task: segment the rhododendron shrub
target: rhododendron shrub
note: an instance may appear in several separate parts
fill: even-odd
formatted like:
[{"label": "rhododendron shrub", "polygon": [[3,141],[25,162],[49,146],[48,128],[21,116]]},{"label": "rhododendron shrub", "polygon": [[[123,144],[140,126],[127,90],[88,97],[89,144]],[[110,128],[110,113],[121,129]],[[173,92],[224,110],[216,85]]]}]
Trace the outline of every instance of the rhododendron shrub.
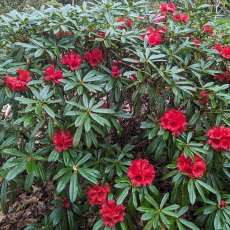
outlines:
[{"label": "rhododendron shrub", "polygon": [[120,1],[105,0],[74,7],[69,5],[61,8],[43,7],[38,11],[32,9],[22,13],[14,11],[0,18],[0,98],[1,208],[6,214],[21,193],[50,186],[52,199],[44,201],[48,207],[44,221],[29,224],[26,229],[120,229],[124,230],[139,229],[189,229],[226,230],[230,229],[229,163],[230,157],[230,96],[229,92],[230,74],[230,40],[226,28],[215,23],[215,15],[208,13],[209,5],[201,3],[196,4],[188,3],[186,8],[165,1],[158,7],[151,5],[150,1]]}]

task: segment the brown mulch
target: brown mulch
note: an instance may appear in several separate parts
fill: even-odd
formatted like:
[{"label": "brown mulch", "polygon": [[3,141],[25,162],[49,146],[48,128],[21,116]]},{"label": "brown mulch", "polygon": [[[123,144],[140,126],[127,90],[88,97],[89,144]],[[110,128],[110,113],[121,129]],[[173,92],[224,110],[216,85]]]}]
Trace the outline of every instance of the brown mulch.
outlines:
[{"label": "brown mulch", "polygon": [[20,230],[25,228],[28,224],[44,220],[44,215],[49,215],[54,207],[51,202],[54,198],[53,190],[55,190],[54,186],[52,182],[48,182],[43,186],[39,188],[34,186],[32,186],[31,192],[24,192],[22,188],[18,190],[17,201],[13,205],[9,205],[8,214],[3,214],[0,210],[0,230]]}]

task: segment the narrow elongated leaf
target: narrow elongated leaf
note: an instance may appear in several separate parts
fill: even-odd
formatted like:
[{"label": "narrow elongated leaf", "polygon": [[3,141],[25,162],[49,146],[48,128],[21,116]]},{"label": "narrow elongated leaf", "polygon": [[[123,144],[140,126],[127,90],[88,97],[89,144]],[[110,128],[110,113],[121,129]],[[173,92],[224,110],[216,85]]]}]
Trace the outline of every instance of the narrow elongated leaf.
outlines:
[{"label": "narrow elongated leaf", "polygon": [[73,201],[74,203],[76,199],[78,194],[78,178],[76,173],[73,173],[70,179],[69,194],[70,201],[73,203]]}]

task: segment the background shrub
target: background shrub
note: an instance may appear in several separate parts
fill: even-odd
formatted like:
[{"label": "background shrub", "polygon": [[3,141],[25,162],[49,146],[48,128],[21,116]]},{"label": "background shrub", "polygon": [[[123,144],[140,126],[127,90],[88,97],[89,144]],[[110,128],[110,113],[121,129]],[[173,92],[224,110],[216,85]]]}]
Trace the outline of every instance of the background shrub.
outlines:
[{"label": "background shrub", "polygon": [[1,113],[0,130],[1,176],[2,180],[1,193],[1,205],[5,213],[18,197],[14,187],[30,192],[33,186],[44,187],[49,182],[54,186],[51,213],[44,218],[44,222],[31,224],[26,229],[40,229],[44,227],[53,229],[139,229],[229,229],[230,210],[229,205],[229,158],[230,142],[229,83],[229,34],[224,26],[214,24],[215,14],[208,13],[209,5],[201,3],[192,3],[184,8],[177,8],[173,5],[161,5],[159,9],[151,8],[151,4],[142,1],[136,2],[103,0],[96,3],[83,3],[82,7],[67,5],[58,9],[42,7],[40,11],[32,10],[22,13],[13,11],[1,17],[0,26],[1,35],[0,40],[0,103]]}]

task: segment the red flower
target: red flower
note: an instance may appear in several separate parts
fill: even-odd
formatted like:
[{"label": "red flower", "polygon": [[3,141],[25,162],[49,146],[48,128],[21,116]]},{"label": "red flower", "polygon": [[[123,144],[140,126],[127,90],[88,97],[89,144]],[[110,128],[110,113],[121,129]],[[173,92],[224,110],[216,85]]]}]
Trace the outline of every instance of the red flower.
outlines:
[{"label": "red flower", "polygon": [[[124,24],[125,24],[129,27],[131,28],[132,26],[132,20],[130,19],[123,19],[123,18],[121,15],[117,20],[117,22],[124,22]],[[117,28],[123,29],[126,27],[123,25],[118,26]]]},{"label": "red flower", "polygon": [[186,24],[187,22],[188,24],[188,18],[189,18],[187,14],[186,13],[182,13],[181,16],[181,21]]},{"label": "red flower", "polygon": [[98,32],[97,35],[98,33],[98,37],[105,37],[106,33],[107,32]]},{"label": "red flower", "polygon": [[30,75],[29,71],[20,69],[18,69],[18,76],[14,77],[7,75],[5,76],[6,86],[12,90],[13,91],[18,92],[22,92],[28,90],[28,88],[26,84],[32,79]]},{"label": "red flower", "polygon": [[45,81],[49,82],[52,81],[57,84],[60,84],[60,81],[58,80],[63,79],[62,71],[60,70],[55,71],[55,69],[54,65],[51,65],[51,66],[47,68],[47,69],[42,72],[45,74],[46,74],[48,75],[44,77]]},{"label": "red flower", "polygon": [[65,35],[72,35],[73,33],[69,31],[67,31],[66,30]]},{"label": "red flower", "polygon": [[180,21],[181,19],[181,18],[180,14],[177,14],[173,16],[175,21]]},{"label": "red flower", "polygon": [[209,95],[205,90],[201,90],[200,93],[200,97],[201,97],[198,101],[202,104],[203,104],[209,101]]},{"label": "red flower", "polygon": [[161,12],[164,13],[174,13],[176,10],[176,8],[174,4],[173,3],[165,4],[162,3],[160,9]]},{"label": "red flower", "polygon": [[213,35],[214,32],[213,31],[211,25],[204,25],[203,28],[203,30],[211,35]]},{"label": "red flower", "polygon": [[208,142],[214,150],[219,151],[229,151],[230,149],[230,128],[225,127],[221,126],[217,127],[214,127],[208,131],[207,135],[209,138]]},{"label": "red flower", "polygon": [[226,46],[222,48],[220,52],[220,54],[221,54],[223,58],[228,59],[230,59],[230,46]]},{"label": "red flower", "polygon": [[174,20],[179,21],[180,21],[186,24],[187,22],[188,24],[188,15],[185,13],[181,13],[183,14],[175,14],[174,16]]},{"label": "red flower", "polygon": [[60,130],[54,134],[53,140],[55,147],[55,149],[59,152],[63,152],[61,151],[67,150],[73,146],[73,137],[71,135],[69,130]]},{"label": "red flower", "polygon": [[218,205],[220,207],[218,208],[225,209],[227,207],[227,203],[225,201],[221,200]]},{"label": "red flower", "polygon": [[115,77],[119,76],[120,75],[120,71],[118,66],[114,65],[112,68],[112,76]]},{"label": "red flower", "polygon": [[104,225],[109,227],[112,228],[114,227],[116,223],[125,221],[124,220],[125,215],[125,208],[123,204],[117,205],[115,200],[109,200],[108,202],[104,204],[100,210],[100,212],[102,215],[102,219],[104,223]]},{"label": "red flower", "polygon": [[217,75],[218,80],[221,82],[225,82],[229,84],[230,84],[230,72],[227,70],[225,70],[224,73]]},{"label": "red flower", "polygon": [[221,52],[222,48],[220,43],[219,43],[217,44],[216,44],[213,48],[220,52]]},{"label": "red flower", "polygon": [[194,155],[194,159],[193,160],[189,157],[185,157],[183,152],[177,159],[177,164],[176,166],[180,172],[181,172],[192,178],[201,178],[206,170],[206,164],[204,160],[200,157],[198,155]]},{"label": "red flower", "polygon": [[133,160],[128,170],[127,174],[133,185],[134,183],[137,187],[151,185],[155,176],[155,171],[153,165],[150,164],[148,160],[144,159],[137,159]]},{"label": "red flower", "polygon": [[[142,37],[140,38],[145,39],[146,35],[148,37],[151,33],[155,32],[155,29],[151,27],[149,27],[147,33],[148,34],[144,34],[140,36]],[[142,29],[145,30],[145,28]]]},{"label": "red flower", "polygon": [[162,38],[160,34],[161,33],[156,32],[152,32],[148,37],[148,44],[151,45],[160,45],[162,42]]},{"label": "red flower", "polygon": [[169,109],[171,110],[166,111],[162,117],[159,119],[161,120],[160,124],[163,129],[171,131],[172,135],[177,136],[179,136],[183,131],[184,133],[185,128],[187,125],[186,118],[181,111],[173,109]]},{"label": "red flower", "polygon": [[61,61],[63,63],[61,64],[68,65],[72,71],[79,69],[80,66],[82,62],[82,59],[80,55],[74,52],[70,51],[68,54],[63,54],[62,57]]},{"label": "red flower", "polygon": [[106,203],[108,194],[110,191],[109,185],[108,183],[104,183],[106,184],[102,187],[101,187],[97,184],[93,185],[93,187],[88,187],[88,199],[90,204],[93,205],[101,205],[105,203]]},{"label": "red flower", "polygon": [[193,43],[197,45],[199,45],[203,43],[199,40],[195,39],[196,40],[192,40]]},{"label": "red flower", "polygon": [[69,199],[66,197],[65,196],[63,203],[63,207],[67,209],[71,207],[71,205]]},{"label": "red flower", "polygon": [[154,17],[154,21],[159,22],[157,23],[164,22],[168,19],[167,18],[166,14],[156,14]]},{"label": "red flower", "polygon": [[104,61],[104,58],[101,51],[98,49],[94,48],[91,53],[87,52],[85,53],[84,58],[89,62],[92,67],[94,67],[100,64],[103,59]]},{"label": "red flower", "polygon": [[17,69],[19,70],[17,72],[19,73],[18,78],[20,80],[24,82],[28,82],[27,83],[32,79],[28,70]]},{"label": "red flower", "polygon": [[109,105],[105,102],[99,107],[102,108],[107,108],[108,106]]},{"label": "red flower", "polygon": [[114,60],[113,64],[114,62],[114,66],[118,66],[119,65],[119,61],[115,60]]}]

